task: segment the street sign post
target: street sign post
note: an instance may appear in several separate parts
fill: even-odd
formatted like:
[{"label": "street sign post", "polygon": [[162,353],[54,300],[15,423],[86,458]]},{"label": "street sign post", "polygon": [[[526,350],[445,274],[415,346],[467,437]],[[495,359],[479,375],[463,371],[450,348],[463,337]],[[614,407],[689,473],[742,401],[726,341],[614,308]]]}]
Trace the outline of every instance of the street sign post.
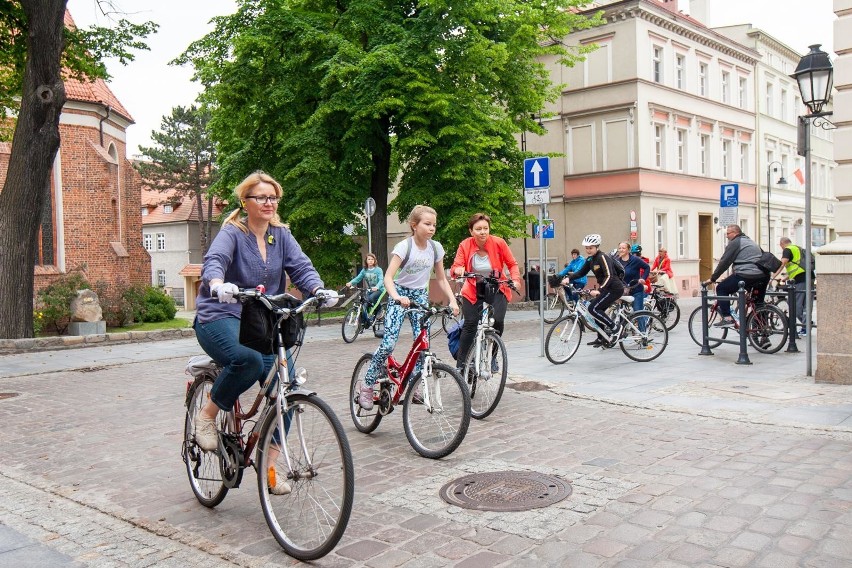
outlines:
[{"label": "street sign post", "polygon": [[722,227],[738,223],[738,197],[739,185],[735,184],[722,184],[720,190],[720,202],[719,223]]},{"label": "street sign post", "polygon": [[[538,225],[543,227],[546,208],[550,201],[550,194],[549,157],[535,157],[524,159],[524,199],[525,205],[539,205],[539,214]],[[544,329],[545,279],[543,272],[540,278],[539,292],[540,312],[540,330],[541,356],[544,357]],[[543,262],[545,258],[545,238],[540,238],[539,243],[539,257]]]},{"label": "street sign post", "polygon": [[368,197],[365,202],[365,206],[364,210],[366,218],[367,224],[368,248],[367,252],[372,254],[371,223],[371,218],[375,212],[376,208],[376,204],[374,198]]},{"label": "street sign post", "polygon": [[555,228],[553,219],[543,219],[542,224],[534,223],[533,228],[533,238],[552,239],[555,237]]}]

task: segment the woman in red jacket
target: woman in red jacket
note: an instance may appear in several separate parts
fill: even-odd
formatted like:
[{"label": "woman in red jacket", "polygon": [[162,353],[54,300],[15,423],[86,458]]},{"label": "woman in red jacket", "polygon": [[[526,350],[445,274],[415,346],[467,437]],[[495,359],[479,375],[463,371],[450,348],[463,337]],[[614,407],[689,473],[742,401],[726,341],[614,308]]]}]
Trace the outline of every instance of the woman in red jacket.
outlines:
[{"label": "woman in red jacket", "polygon": [[[483,213],[476,213],[470,219],[468,225],[471,236],[460,243],[451,270],[451,275],[460,276],[467,272],[474,272],[489,276],[495,271],[503,276],[504,268],[508,268],[510,277],[516,288],[520,285],[520,275],[518,265],[506,242],[502,238],[490,235],[491,221],[489,216]],[[462,289],[462,311],[465,322],[460,336],[457,366],[461,366],[465,360],[468,350],[473,343],[482,306],[482,300],[477,298],[475,279],[466,279]],[[512,292],[508,286],[504,284],[495,298],[492,311],[494,322],[493,326],[497,333],[502,335],[506,310]]]}]

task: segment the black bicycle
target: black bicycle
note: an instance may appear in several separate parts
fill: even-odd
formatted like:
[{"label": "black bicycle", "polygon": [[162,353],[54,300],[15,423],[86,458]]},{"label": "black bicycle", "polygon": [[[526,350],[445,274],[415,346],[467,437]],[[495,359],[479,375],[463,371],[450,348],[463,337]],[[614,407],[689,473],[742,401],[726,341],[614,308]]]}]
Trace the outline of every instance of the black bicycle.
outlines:
[{"label": "black bicycle", "polygon": [[372,328],[375,337],[380,338],[384,336],[384,321],[386,310],[386,291],[383,290],[381,294],[373,305],[368,302],[369,291],[365,288],[361,288],[358,295],[353,304],[347,312],[342,323],[342,337],[346,343],[351,343],[366,329]]}]

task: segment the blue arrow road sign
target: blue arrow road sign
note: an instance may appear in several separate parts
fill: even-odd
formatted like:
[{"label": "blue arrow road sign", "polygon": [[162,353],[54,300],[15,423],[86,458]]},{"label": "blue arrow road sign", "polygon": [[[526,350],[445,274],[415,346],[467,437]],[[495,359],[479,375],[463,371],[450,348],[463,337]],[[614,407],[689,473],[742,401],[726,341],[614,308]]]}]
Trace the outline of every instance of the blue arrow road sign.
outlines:
[{"label": "blue arrow road sign", "polygon": [[530,189],[547,188],[550,186],[549,179],[549,157],[537,157],[535,158],[528,158],[524,160],[524,189]]},{"label": "blue arrow road sign", "polygon": [[720,201],[720,207],[738,207],[738,184],[721,184]]}]

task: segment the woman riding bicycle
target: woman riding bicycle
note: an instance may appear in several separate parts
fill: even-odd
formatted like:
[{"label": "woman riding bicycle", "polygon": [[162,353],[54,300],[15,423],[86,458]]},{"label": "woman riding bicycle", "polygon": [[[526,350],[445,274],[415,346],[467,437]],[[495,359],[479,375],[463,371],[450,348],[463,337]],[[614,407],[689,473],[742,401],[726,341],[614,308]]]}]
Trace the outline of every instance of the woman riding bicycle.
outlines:
[{"label": "woman riding bicycle", "polygon": [[[595,275],[599,288],[590,292],[594,298],[590,303],[588,307],[589,312],[605,332],[612,336],[614,323],[606,314],[606,309],[623,295],[625,284],[618,276],[614,263],[618,262],[616,259],[600,250],[602,239],[599,234],[589,234],[584,238],[582,243],[588,256],[583,266],[579,271],[569,275],[562,283],[567,284],[584,276],[590,271]],[[598,338],[588,344],[597,347],[604,345],[608,340],[598,331]]]},{"label": "woman riding bicycle", "polygon": [[[557,276],[563,279],[571,273],[579,271],[585,263],[585,259],[580,254],[579,250],[575,248],[571,252],[572,259],[563,270],[559,272]],[[587,283],[587,279],[585,276],[572,281],[569,286],[564,286],[565,294],[568,299],[576,302],[580,298],[575,290],[580,290],[584,289]]]},{"label": "woman riding bicycle", "polygon": [[[219,410],[230,411],[239,396],[266,375],[274,361],[274,355],[264,355],[239,343],[241,308],[235,297],[240,288],[253,288],[262,284],[270,295],[287,291],[287,276],[307,296],[323,290],[324,285],[313,265],[278,216],[277,207],[283,191],[280,184],[267,174],[259,171],[249,175],[233,190],[240,206],[227,217],[205,256],[202,271],[202,282],[196,302],[197,310],[194,325],[198,342],[206,353],[223,368],[212,388],[210,399],[198,414],[196,440],[202,450],[213,451],[219,446],[215,419]],[[290,492],[283,477],[275,487],[269,489],[274,492]],[[336,294],[327,292],[334,297],[324,304],[328,308],[336,303]]]},{"label": "woman riding bicycle", "polygon": [[384,290],[384,277],[383,270],[378,266],[376,254],[368,253],[365,258],[364,266],[357,276],[348,282],[346,286],[350,288],[355,286],[365,281],[369,292],[367,298],[368,306],[372,306],[381,295]]},{"label": "woman riding bicycle", "polygon": [[[490,234],[491,218],[483,213],[476,213],[470,219],[468,225],[471,236],[460,243],[450,273],[460,277],[466,272],[491,276],[494,272],[502,276],[504,268],[508,268],[510,276],[516,288],[520,285],[520,274],[517,262],[507,244],[503,239]],[[476,333],[483,300],[477,297],[476,282],[468,278],[461,289],[464,324],[461,332],[457,357],[457,367],[461,367],[473,342]],[[492,307],[492,311],[494,322],[493,327],[498,335],[502,335],[506,310],[511,294],[510,288],[505,284],[500,287],[501,294],[496,294]]]},{"label": "woman riding bicycle", "polygon": [[[413,235],[394,247],[384,282],[389,298],[395,302],[389,302],[385,322],[385,331],[381,344],[374,353],[359,394],[358,403],[364,410],[372,410],[374,403],[374,384],[385,370],[387,357],[394,349],[403,323],[405,310],[414,302],[421,305],[428,304],[428,284],[430,275],[434,268],[438,285],[445,294],[454,313],[458,315],[458,305],[443,268],[444,249],[441,244],[430,239],[435,234],[437,214],[430,206],[417,205],[407,219]],[[413,333],[416,338],[420,331],[420,320],[417,314],[409,314]],[[415,372],[419,371],[419,362]]]}]

